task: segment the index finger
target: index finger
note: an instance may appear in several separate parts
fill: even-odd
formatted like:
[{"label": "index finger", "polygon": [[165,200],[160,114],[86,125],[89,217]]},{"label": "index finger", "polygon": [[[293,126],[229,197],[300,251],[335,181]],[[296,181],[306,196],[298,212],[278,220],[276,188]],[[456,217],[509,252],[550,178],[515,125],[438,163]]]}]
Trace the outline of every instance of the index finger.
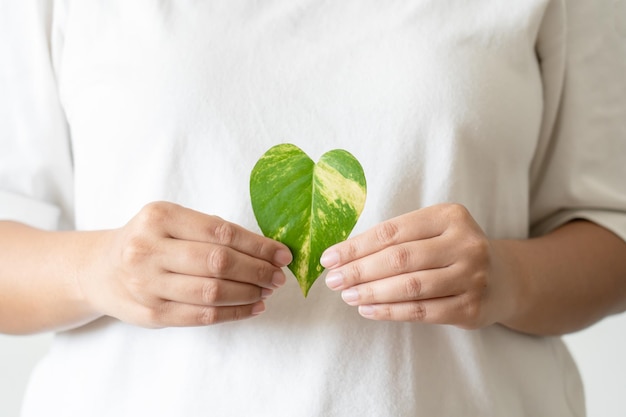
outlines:
[{"label": "index finger", "polygon": [[220,217],[203,213],[171,203],[155,204],[153,216],[158,218],[168,236],[175,239],[211,243],[229,247],[235,250],[259,259],[265,260],[279,267],[288,265],[292,259],[292,254],[286,245],[248,230],[236,224],[224,220]]},{"label": "index finger", "polygon": [[389,247],[410,241],[426,239],[438,236],[446,229],[444,223],[438,216],[434,216],[435,207],[427,207],[391,219],[383,222],[363,233],[338,244],[332,246],[323,252],[320,262],[325,268],[332,269],[380,251]]}]

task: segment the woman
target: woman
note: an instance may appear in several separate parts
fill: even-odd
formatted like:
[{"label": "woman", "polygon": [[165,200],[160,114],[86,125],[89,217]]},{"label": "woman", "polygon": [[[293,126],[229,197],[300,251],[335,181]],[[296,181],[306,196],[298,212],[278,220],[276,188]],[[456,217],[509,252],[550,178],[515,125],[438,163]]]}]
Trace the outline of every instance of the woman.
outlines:
[{"label": "woman", "polygon": [[[14,2],[3,15],[2,56],[9,56],[3,76],[0,203],[0,329],[11,334],[57,330],[52,349],[33,374],[22,415],[346,416],[576,416],[585,414],[579,376],[562,342],[554,336],[579,329],[626,308],[626,202],[624,153],[626,53],[614,1],[536,0],[525,2],[305,1],[109,2]],[[249,202],[248,179],[255,162],[271,145],[292,141],[314,158],[335,147],[350,150],[363,165],[368,181],[368,201],[353,238],[328,249],[322,257],[327,288],[318,282],[305,300],[286,268],[292,257],[284,245],[260,236]]]}]

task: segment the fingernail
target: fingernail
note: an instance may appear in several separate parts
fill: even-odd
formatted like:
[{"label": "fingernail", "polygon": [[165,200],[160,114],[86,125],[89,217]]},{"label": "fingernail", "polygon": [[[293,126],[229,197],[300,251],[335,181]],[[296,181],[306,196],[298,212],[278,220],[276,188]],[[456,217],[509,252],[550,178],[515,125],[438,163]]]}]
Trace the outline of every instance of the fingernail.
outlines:
[{"label": "fingernail", "polygon": [[344,290],[341,294],[342,299],[347,303],[350,304],[358,300],[359,296],[359,294],[357,290],[353,288],[350,289],[346,290]]},{"label": "fingernail", "polygon": [[326,268],[331,268],[339,263],[339,254],[336,252],[332,250],[328,251],[325,251],[322,255],[320,259],[320,264]]},{"label": "fingernail", "polygon": [[258,315],[265,311],[265,305],[263,302],[259,302],[255,304],[254,304],[252,308],[251,313],[253,315]]},{"label": "fingernail", "polygon": [[280,270],[275,272],[274,273],[272,277],[272,285],[276,287],[277,288],[285,284],[286,280],[286,277],[284,273]]},{"label": "fingernail", "polygon": [[328,274],[325,281],[327,286],[331,289],[335,289],[341,286],[343,282],[343,277],[341,273],[342,272],[337,272],[333,271]]},{"label": "fingernail", "polygon": [[262,288],[261,293],[261,297],[262,299],[266,299],[273,294],[273,290],[268,288]]},{"label": "fingernail", "polygon": [[291,262],[293,258],[291,252],[288,250],[284,249],[280,249],[275,253],[274,258],[275,265],[276,264],[281,266],[285,266],[291,263]]},{"label": "fingernail", "polygon": [[359,306],[358,310],[360,315],[367,317],[370,317],[374,315],[374,311],[375,311],[374,307],[370,305],[362,305],[364,306]]}]

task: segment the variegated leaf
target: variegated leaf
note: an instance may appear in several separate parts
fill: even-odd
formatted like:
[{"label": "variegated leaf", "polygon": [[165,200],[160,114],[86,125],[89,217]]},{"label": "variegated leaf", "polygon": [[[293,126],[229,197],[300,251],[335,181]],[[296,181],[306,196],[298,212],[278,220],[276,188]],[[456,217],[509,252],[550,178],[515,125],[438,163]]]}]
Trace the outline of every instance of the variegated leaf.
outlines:
[{"label": "variegated leaf", "polygon": [[250,181],[250,191],[253,210],[258,223],[264,235],[284,243],[289,247],[293,255],[293,260],[289,267],[297,279],[305,298],[313,284],[323,271],[320,261],[321,254],[327,248],[347,238],[358,220],[364,206],[366,195],[366,180],[361,165],[348,151],[337,149],[325,153],[316,164],[299,148],[291,144],[280,144],[269,149],[256,164],[252,171]]}]

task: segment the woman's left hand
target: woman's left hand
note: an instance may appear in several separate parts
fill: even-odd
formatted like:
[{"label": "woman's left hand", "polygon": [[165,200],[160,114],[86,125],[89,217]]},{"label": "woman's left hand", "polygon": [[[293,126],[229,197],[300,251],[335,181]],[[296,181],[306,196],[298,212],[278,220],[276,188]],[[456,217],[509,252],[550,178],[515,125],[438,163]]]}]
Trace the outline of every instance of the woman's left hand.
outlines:
[{"label": "woman's left hand", "polygon": [[333,290],[340,290],[343,301],[352,306],[356,306],[363,317],[376,320],[412,321],[441,324],[450,324],[469,329],[480,328],[506,319],[514,313],[518,291],[511,265],[506,256],[487,237],[465,207],[457,204],[440,204],[405,214],[382,223],[362,234],[333,246],[324,252],[321,262],[329,271],[325,282]]}]

